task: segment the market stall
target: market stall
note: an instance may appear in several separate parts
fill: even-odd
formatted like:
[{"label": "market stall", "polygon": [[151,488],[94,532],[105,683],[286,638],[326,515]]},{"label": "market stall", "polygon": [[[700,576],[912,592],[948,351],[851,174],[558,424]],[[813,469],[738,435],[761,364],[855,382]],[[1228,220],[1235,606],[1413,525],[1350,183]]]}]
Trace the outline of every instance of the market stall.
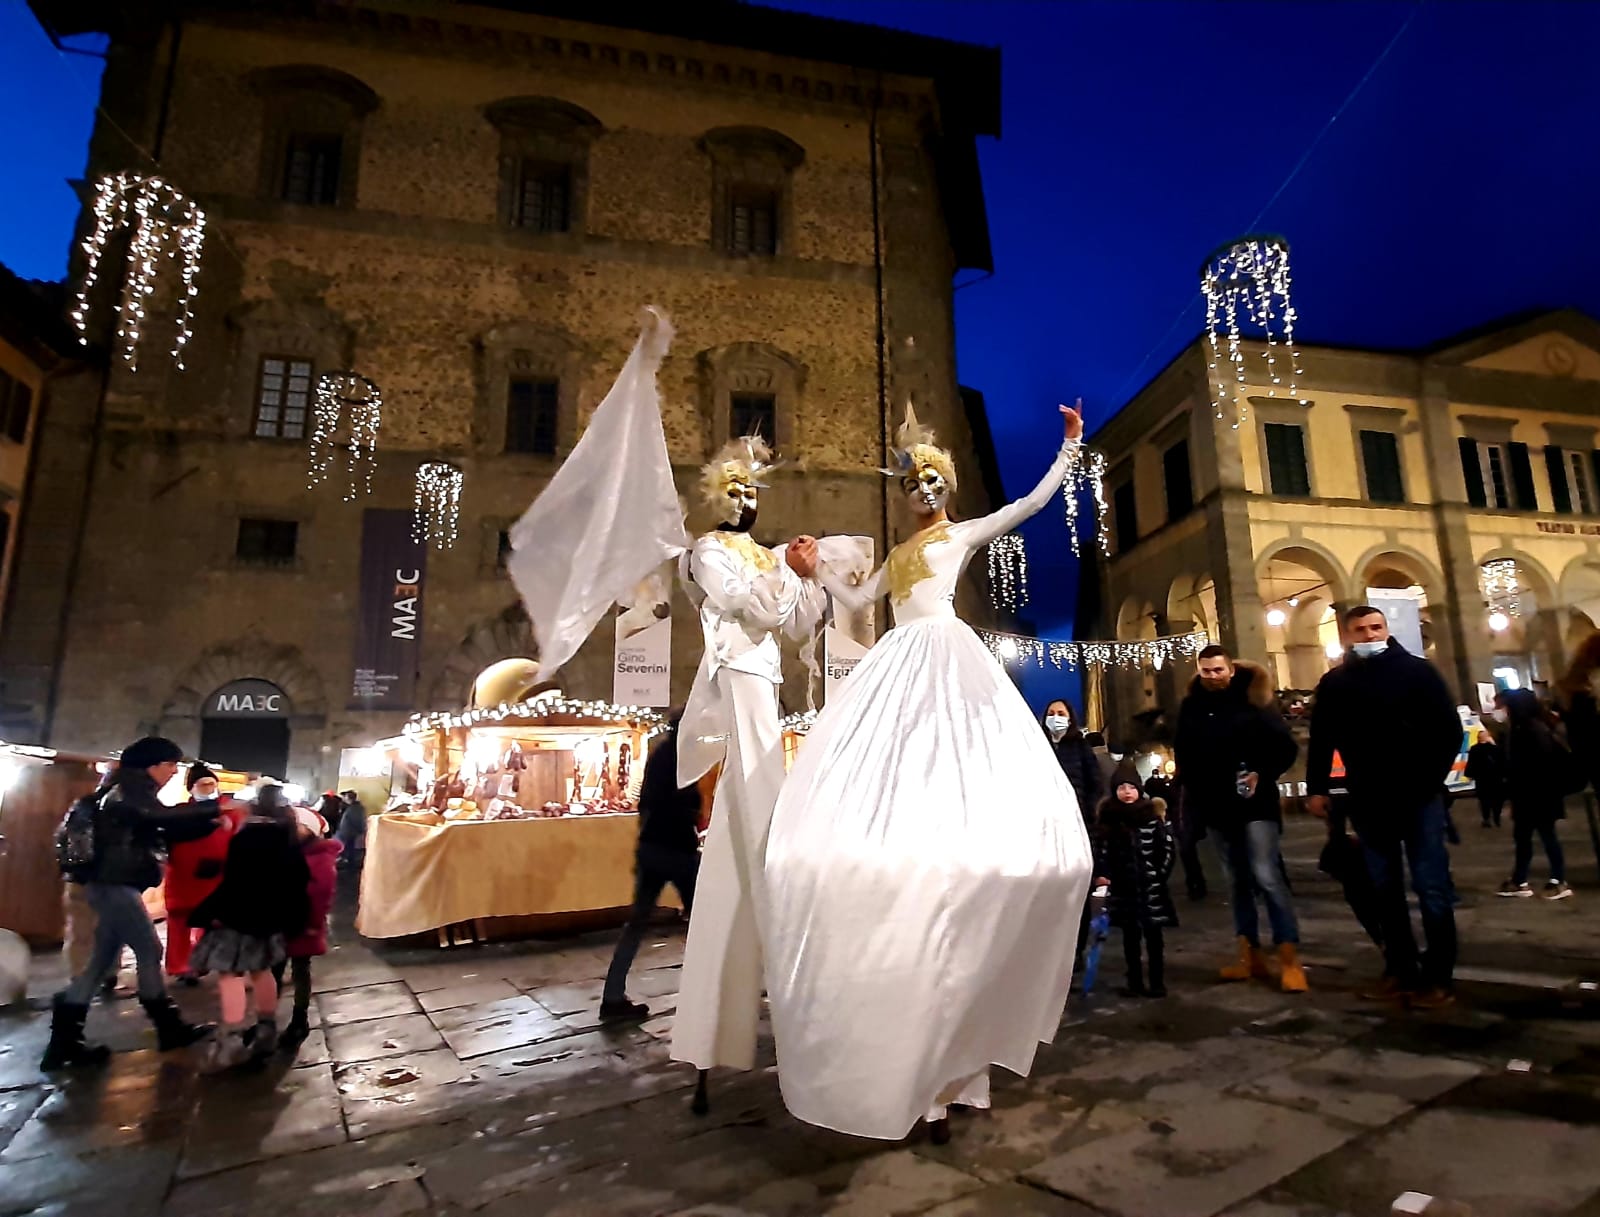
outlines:
[{"label": "market stall", "polygon": [[366,937],[391,938],[438,930],[441,944],[463,940],[458,927],[469,926],[468,940],[527,930],[529,918],[626,909],[631,903],[637,824],[636,800],[649,739],[665,725],[655,710],[571,699],[552,689],[521,702],[415,717],[401,736],[378,745],[391,756],[391,795],[383,811],[369,816],[357,928]]}]

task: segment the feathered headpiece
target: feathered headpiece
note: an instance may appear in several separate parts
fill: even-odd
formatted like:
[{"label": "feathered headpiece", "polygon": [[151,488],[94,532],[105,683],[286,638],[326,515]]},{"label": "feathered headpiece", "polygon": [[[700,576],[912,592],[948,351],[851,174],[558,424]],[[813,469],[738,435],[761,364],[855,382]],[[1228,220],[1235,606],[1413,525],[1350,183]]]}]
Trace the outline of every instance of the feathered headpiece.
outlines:
[{"label": "feathered headpiece", "polygon": [[761,435],[748,435],[725,444],[701,470],[701,494],[706,504],[719,509],[726,506],[730,487],[736,485],[764,489],[769,484],[763,479],[779,466],[773,460],[770,446]]},{"label": "feathered headpiece", "polygon": [[889,452],[895,467],[881,469],[883,475],[894,478],[916,477],[921,468],[932,468],[944,478],[953,493],[956,487],[957,481],[953,459],[949,451],[937,445],[933,431],[917,420],[912,403],[907,399],[905,417],[896,434],[897,444]]}]

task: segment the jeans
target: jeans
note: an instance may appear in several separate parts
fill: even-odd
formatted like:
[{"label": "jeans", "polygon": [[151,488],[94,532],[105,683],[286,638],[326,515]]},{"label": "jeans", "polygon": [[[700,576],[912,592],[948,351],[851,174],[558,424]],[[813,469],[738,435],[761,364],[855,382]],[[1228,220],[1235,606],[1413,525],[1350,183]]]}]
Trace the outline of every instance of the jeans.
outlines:
[{"label": "jeans", "polygon": [[1299,944],[1298,926],[1280,852],[1281,825],[1272,821],[1251,821],[1233,835],[1212,828],[1211,835],[1231,891],[1231,903],[1237,936],[1259,946],[1258,915],[1254,897],[1258,891],[1265,901],[1274,944]]},{"label": "jeans", "polygon": [[637,850],[634,900],[630,917],[618,941],[605,981],[602,1000],[609,1003],[626,1000],[626,984],[628,974],[663,889],[669,882],[676,889],[687,917],[692,909],[700,861],[699,852],[668,848],[642,842]]},{"label": "jeans", "polygon": [[65,992],[65,1001],[70,1005],[88,1006],[105,977],[115,969],[123,946],[131,947],[136,959],[138,996],[145,1001],[157,1001],[166,996],[161,944],[139,890],[135,887],[90,882],[84,885],[86,899],[96,915],[93,950],[88,965],[71,983]]},{"label": "jeans", "polygon": [[344,846],[342,861],[353,867],[360,867],[363,860],[366,841],[366,815],[363,811],[352,806],[346,806],[334,838]]},{"label": "jeans", "polygon": [[[1456,959],[1457,941],[1452,899],[1454,891],[1445,836],[1446,814],[1442,795],[1412,811],[1386,810],[1381,823],[1358,823],[1368,867],[1375,887],[1389,977],[1405,988],[1450,986]],[[1407,863],[1420,910],[1427,955],[1420,957],[1412,929],[1405,879]]]},{"label": "jeans", "polygon": [[1558,838],[1554,821],[1541,819],[1537,823],[1530,817],[1518,818],[1513,814],[1513,831],[1515,859],[1512,883],[1519,884],[1527,881],[1533,854],[1533,836],[1537,833],[1543,845],[1549,864],[1550,880],[1559,882],[1564,881],[1564,852]]}]

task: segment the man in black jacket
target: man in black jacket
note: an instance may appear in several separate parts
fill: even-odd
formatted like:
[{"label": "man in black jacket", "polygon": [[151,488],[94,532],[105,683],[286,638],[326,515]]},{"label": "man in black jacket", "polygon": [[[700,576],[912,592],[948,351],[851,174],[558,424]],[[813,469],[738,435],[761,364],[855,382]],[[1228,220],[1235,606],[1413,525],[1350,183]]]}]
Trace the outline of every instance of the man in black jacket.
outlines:
[{"label": "man in black jacket", "polygon": [[169,808],[160,803],[156,794],[176,774],[183,751],[171,740],[148,736],[126,747],[116,768],[92,797],[93,861],[70,878],[82,884],[96,919],[93,953],[87,967],[55,998],[50,1040],[40,1066],[44,1070],[103,1063],[108,1049],[83,1042],[89,1003],[107,974],[113,971],[125,945],[133,950],[137,965],[139,998],[157,1031],[161,1052],[190,1045],[208,1031],[185,1022],[167,993],[162,966],[162,948],[142,899],[143,891],[162,882],[161,854],[168,840],[198,839],[215,829],[218,813],[215,804]]},{"label": "man in black jacket", "polygon": [[1256,894],[1264,898],[1280,963],[1280,984],[1285,992],[1304,992],[1308,985],[1298,958],[1299,927],[1281,861],[1281,817],[1277,781],[1296,759],[1297,747],[1275,704],[1271,680],[1264,667],[1245,661],[1234,662],[1223,647],[1212,645],[1199,652],[1197,673],[1180,709],[1175,744],[1178,782],[1183,789],[1186,811],[1205,823],[1227,871],[1239,951],[1238,960],[1220,970],[1223,980],[1243,980],[1270,975],[1260,946]]},{"label": "man in black jacket", "polygon": [[691,912],[700,862],[698,831],[702,802],[696,784],[680,789],[677,780],[677,733],[682,710],[672,716],[669,727],[648,757],[641,782],[635,892],[632,912],[616,946],[604,985],[600,1014],[603,1021],[639,1020],[650,1014],[647,1005],[630,1001],[626,995],[627,976],[664,887],[670,882],[678,892],[686,917]]},{"label": "man in black jacket", "polygon": [[[1361,841],[1377,893],[1387,967],[1383,995],[1405,995],[1412,1005],[1428,1008],[1448,1004],[1457,948],[1446,832],[1445,781],[1460,748],[1464,728],[1443,677],[1425,660],[1409,653],[1391,637],[1382,611],[1362,604],[1346,611],[1342,621],[1349,649],[1340,665],[1324,675],[1316,690],[1308,762],[1308,811],[1325,817],[1329,809],[1329,777],[1335,750],[1343,763],[1352,825]],[[1410,921],[1403,866],[1408,862],[1428,951],[1420,960]]]}]

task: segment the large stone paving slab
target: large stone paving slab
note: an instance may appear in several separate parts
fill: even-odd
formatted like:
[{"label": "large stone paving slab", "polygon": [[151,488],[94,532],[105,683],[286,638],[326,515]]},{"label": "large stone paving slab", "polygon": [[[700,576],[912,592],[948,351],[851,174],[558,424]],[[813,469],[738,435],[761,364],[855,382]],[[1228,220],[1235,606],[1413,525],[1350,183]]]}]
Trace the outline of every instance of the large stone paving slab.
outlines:
[{"label": "large stone paving slab", "polygon": [[490,1003],[441,1011],[431,1016],[447,1044],[456,1055],[465,1060],[543,1041],[570,1034],[571,1028],[531,997],[519,994]]},{"label": "large stone paving slab", "polygon": [[278,1073],[236,1074],[210,1078],[191,1124],[179,1173],[188,1178],[270,1158],[338,1144],[347,1139],[339,1098],[330,1068],[323,1066],[311,1066]]},{"label": "large stone paving slab", "polygon": [[924,1212],[931,1206],[982,1190],[983,1183],[969,1175],[902,1149],[828,1167],[816,1174],[770,1182],[737,1199],[683,1209],[676,1217],[906,1217]]},{"label": "large stone paving slab", "polygon": [[445,1042],[438,1030],[427,1016],[418,1013],[327,1027],[325,1033],[328,1050],[333,1060],[340,1063],[372,1060],[442,1047]]},{"label": "large stone paving slab", "polygon": [[1228,1098],[1219,1099],[1178,1110],[1138,1128],[1103,1138],[1027,1170],[1025,1179],[1119,1217],[1210,1217],[1264,1189],[1351,1139],[1356,1133],[1315,1116],[1267,1104]]},{"label": "large stone paving slab", "polygon": [[1435,1098],[1479,1075],[1482,1065],[1441,1056],[1427,1056],[1383,1050],[1344,1048],[1233,1088],[1230,1093],[1283,1104],[1292,1108],[1375,1128],[1395,1120],[1415,1106]]},{"label": "large stone paving slab", "polygon": [[1061,1095],[1083,1105],[1109,1099],[1154,1111],[1199,1102],[1233,1085],[1314,1057],[1320,1049],[1249,1036],[1231,1036],[1184,1043],[1133,1041],[1085,1036],[1078,1050],[1088,1052],[1090,1057],[1063,1070],[1051,1065],[1042,1073],[1037,1069],[1027,1085],[1040,1093]]},{"label": "large stone paving slab", "polygon": [[409,988],[402,983],[391,982],[320,994],[316,999],[321,1011],[325,1028],[374,1019],[418,1013],[421,1008]]},{"label": "large stone paving slab", "polygon": [[926,1211],[923,1217],[1100,1217],[1098,1211],[1042,1189],[1015,1184],[1001,1184],[985,1188]]}]

